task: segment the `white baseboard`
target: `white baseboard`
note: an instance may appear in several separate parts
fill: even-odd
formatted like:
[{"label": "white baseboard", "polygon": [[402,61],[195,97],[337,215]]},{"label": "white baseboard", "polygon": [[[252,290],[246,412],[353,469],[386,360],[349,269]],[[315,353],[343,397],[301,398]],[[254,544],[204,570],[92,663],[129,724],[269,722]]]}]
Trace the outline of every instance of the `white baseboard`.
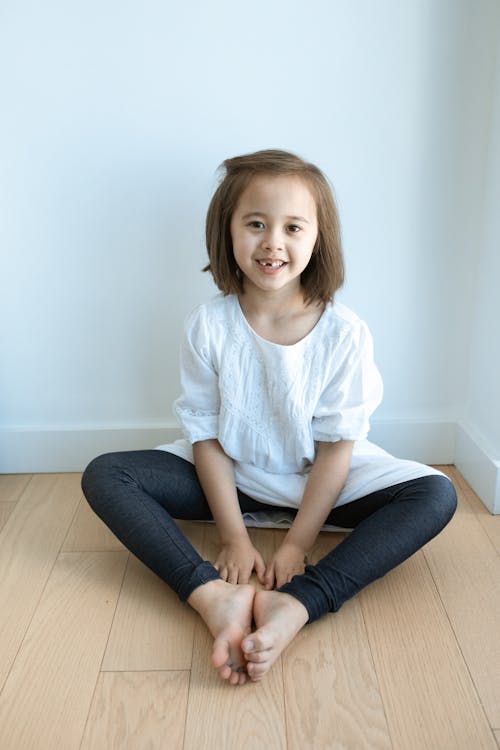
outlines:
[{"label": "white baseboard", "polygon": [[[72,429],[50,429],[44,430],[16,429],[0,430],[0,473],[27,473],[78,472],[83,470],[92,458],[106,452],[153,448],[157,445],[171,442],[180,437],[181,432],[176,422],[160,427],[156,426]],[[449,464],[454,462],[455,422],[423,422],[395,420],[374,421],[369,439],[394,455],[428,464]]]},{"label": "white baseboard", "polygon": [[[105,428],[32,430],[28,429],[0,429],[0,473],[26,473],[81,472],[94,456],[113,451],[144,449],[173,441],[181,436],[180,428],[174,423],[159,426]],[[450,421],[373,420],[369,439],[397,457],[411,459],[427,464],[455,464],[489,510],[496,514],[500,513],[500,462],[492,458],[492,453],[469,427]]]},{"label": "white baseboard", "polygon": [[492,452],[485,442],[470,426],[458,423],[456,433],[455,465],[492,514],[500,514],[500,462],[492,457]]},{"label": "white baseboard", "polygon": [[414,460],[426,464],[454,464],[456,423],[452,421],[412,420],[381,420],[373,419],[368,439],[398,458]]},{"label": "white baseboard", "polygon": [[181,437],[181,432],[177,425],[167,425],[163,427],[136,427],[52,430],[0,430],[0,473],[40,473],[63,472],[81,472],[94,457],[107,452],[146,449],[173,441]]}]

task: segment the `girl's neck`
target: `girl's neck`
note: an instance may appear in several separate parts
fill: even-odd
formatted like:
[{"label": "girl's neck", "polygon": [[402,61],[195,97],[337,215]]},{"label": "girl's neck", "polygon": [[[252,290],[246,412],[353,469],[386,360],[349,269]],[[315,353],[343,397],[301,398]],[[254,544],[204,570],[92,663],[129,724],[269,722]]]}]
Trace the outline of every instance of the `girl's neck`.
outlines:
[{"label": "girl's neck", "polygon": [[238,296],[240,307],[251,328],[261,337],[273,343],[284,345],[293,345],[305,337],[316,325],[321,317],[325,306],[320,303],[305,304],[303,292],[301,289],[299,295],[265,294],[244,293]]},{"label": "girl's neck", "polygon": [[256,289],[250,289],[246,288],[243,294],[238,295],[241,308],[247,317],[266,319],[270,321],[277,320],[281,320],[299,315],[306,312],[309,308],[304,301],[304,294],[302,288],[298,287],[297,289],[291,290],[281,290],[271,293]]}]

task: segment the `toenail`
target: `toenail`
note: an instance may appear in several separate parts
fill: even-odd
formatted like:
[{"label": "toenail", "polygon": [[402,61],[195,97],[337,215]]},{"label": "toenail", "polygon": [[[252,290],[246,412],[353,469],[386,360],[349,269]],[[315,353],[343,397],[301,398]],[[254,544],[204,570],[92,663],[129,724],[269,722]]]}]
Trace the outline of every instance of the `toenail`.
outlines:
[{"label": "toenail", "polygon": [[248,641],[244,643],[244,647],[246,650],[250,650],[254,648],[254,642],[250,641]]}]

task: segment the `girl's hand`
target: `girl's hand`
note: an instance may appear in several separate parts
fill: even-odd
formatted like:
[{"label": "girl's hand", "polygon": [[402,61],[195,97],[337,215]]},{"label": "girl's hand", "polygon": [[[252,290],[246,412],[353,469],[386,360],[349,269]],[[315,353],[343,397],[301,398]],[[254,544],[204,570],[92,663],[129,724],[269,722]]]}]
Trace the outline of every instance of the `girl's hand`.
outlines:
[{"label": "girl's hand", "polygon": [[272,558],[266,570],[264,577],[264,581],[265,589],[272,589],[276,580],[276,588],[290,581],[294,575],[304,573],[305,567],[305,551],[301,548],[294,544],[284,542]]},{"label": "girl's hand", "polygon": [[264,583],[265,564],[261,555],[253,546],[248,536],[233,540],[229,543],[223,544],[214,565],[223,580],[233,584],[247,584],[254,568],[260,582]]}]

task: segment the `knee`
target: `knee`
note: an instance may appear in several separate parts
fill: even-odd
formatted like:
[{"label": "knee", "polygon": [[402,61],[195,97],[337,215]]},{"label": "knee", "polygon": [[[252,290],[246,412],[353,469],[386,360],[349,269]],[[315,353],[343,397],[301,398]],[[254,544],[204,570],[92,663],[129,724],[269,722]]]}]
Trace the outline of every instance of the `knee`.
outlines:
[{"label": "knee", "polygon": [[449,523],[454,515],[457,508],[457,496],[455,488],[453,484],[447,477],[440,475],[432,475],[425,478],[427,482],[426,492],[428,501],[430,508],[429,512],[434,516],[437,525],[442,529]]},{"label": "knee", "polygon": [[83,473],[81,481],[81,487],[84,495],[88,503],[94,508],[99,499],[105,496],[105,489],[112,480],[120,464],[119,453],[107,453],[97,457],[90,462]]}]

